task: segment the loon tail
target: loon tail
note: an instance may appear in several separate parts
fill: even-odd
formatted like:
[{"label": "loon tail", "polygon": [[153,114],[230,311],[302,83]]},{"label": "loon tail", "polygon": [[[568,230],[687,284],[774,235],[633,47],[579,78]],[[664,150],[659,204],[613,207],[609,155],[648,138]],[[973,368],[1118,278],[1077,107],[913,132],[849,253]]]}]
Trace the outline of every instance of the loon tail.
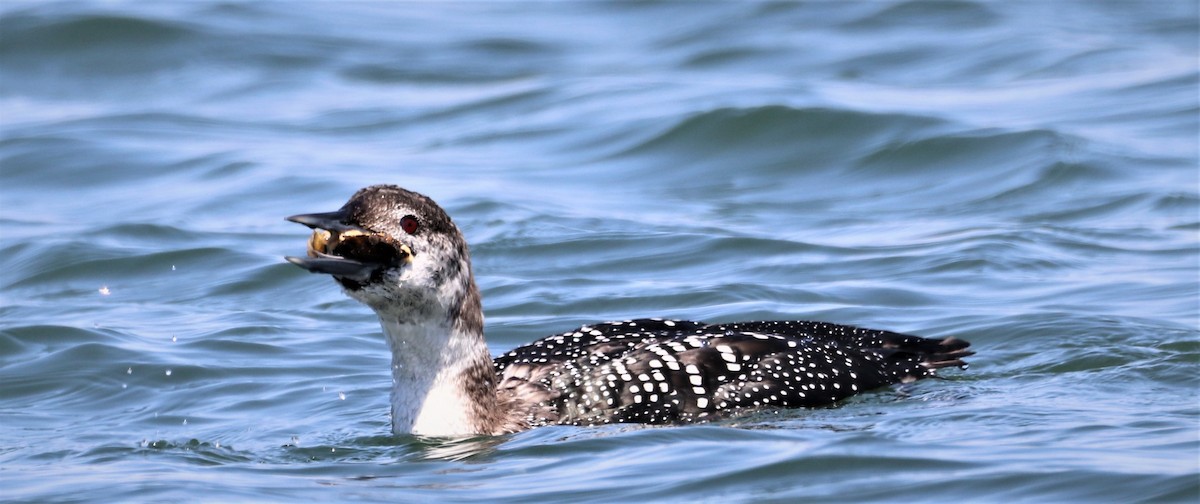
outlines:
[{"label": "loon tail", "polygon": [[968,364],[961,359],[975,354],[974,351],[969,350],[970,342],[953,337],[948,337],[940,340],[927,340],[918,348],[901,348],[902,351],[914,352],[921,356],[921,365],[932,371],[940,368],[951,367],[967,368]]}]

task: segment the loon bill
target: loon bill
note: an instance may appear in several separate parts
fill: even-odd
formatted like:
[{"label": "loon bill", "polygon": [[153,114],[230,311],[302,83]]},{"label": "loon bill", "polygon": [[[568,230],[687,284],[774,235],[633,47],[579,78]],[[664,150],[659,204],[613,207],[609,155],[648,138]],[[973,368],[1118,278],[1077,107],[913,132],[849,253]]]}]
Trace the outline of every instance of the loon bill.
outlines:
[{"label": "loon bill", "polygon": [[332,275],[348,295],[376,311],[392,355],[393,387],[390,395],[393,433],[448,437],[503,434],[551,424],[588,425],[619,423],[671,424],[706,421],[757,407],[810,407],[826,405],[870,389],[934,376],[938,368],[967,366],[961,359],[972,354],[968,342],[956,338],[930,339],[884,331],[812,321],[762,321],[716,324],[679,320],[643,319],[593,324],[535,341],[492,359],[484,339],[480,293],[473,277],[467,244],[453,221],[431,198],[396,186],[378,185],[359,190],[338,211],[291,216],[287,219],[313,228],[306,257],[286,257],[288,261],[312,272]]}]

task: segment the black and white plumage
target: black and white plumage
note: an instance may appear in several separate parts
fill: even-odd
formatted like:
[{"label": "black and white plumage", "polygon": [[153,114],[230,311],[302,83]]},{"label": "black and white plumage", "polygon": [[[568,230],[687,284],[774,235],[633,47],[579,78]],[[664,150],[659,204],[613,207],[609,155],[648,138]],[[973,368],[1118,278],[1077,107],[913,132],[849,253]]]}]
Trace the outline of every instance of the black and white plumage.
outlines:
[{"label": "black and white plumage", "polygon": [[286,259],[312,272],[333,275],[348,295],[372,308],[380,319],[393,359],[392,419],[394,433],[439,436],[498,434],[551,424],[591,425],[622,422],[664,424],[706,421],[757,407],[810,407],[830,404],[862,391],[933,376],[937,368],[965,365],[969,343],[955,338],[938,340],[822,322],[768,321],[714,324],[677,320],[645,319],[594,324],[539,340],[492,359],[483,338],[483,313],[465,239],[446,213],[428,197],[394,186],[374,186],[359,190],[339,211],[288,217],[314,229],[307,256]]}]

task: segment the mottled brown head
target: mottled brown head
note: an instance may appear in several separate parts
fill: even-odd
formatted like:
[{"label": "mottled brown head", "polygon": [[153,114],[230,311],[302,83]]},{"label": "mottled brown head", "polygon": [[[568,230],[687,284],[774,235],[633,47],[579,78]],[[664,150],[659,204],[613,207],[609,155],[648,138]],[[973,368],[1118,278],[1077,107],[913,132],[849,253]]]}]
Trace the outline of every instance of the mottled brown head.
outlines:
[{"label": "mottled brown head", "polygon": [[306,225],[315,231],[308,241],[307,257],[287,257],[288,261],[314,273],[329,274],[343,286],[349,295],[379,311],[407,310],[414,312],[458,310],[474,288],[468,249],[461,233],[448,216],[435,202],[426,196],[392,185],[376,185],[359,190],[338,211],[291,216],[288,220]]}]

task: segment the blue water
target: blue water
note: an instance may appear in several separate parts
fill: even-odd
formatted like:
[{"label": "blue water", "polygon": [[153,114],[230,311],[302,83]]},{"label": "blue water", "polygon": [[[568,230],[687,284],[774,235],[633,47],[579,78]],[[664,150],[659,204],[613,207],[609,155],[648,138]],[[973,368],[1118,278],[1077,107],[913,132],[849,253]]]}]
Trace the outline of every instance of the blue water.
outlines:
[{"label": "blue water", "polygon": [[[1200,10],[1194,1],[638,3],[128,2],[24,3],[0,2],[0,223],[6,250],[0,263],[0,501],[701,501],[1132,501],[1195,502],[1200,496]],[[652,315],[701,320],[814,319],[971,341],[978,353],[969,370],[943,373],[944,378],[865,394],[831,408],[760,413],[715,424],[678,427],[544,428],[510,436],[457,443],[391,436],[387,418],[388,356],[373,314],[340,293],[333,282],[282,261],[303,251],[308,232],[283,216],[336,209],[357,187],[391,182],[430,195],[447,208],[471,243],[493,353],[588,322]]]}]

